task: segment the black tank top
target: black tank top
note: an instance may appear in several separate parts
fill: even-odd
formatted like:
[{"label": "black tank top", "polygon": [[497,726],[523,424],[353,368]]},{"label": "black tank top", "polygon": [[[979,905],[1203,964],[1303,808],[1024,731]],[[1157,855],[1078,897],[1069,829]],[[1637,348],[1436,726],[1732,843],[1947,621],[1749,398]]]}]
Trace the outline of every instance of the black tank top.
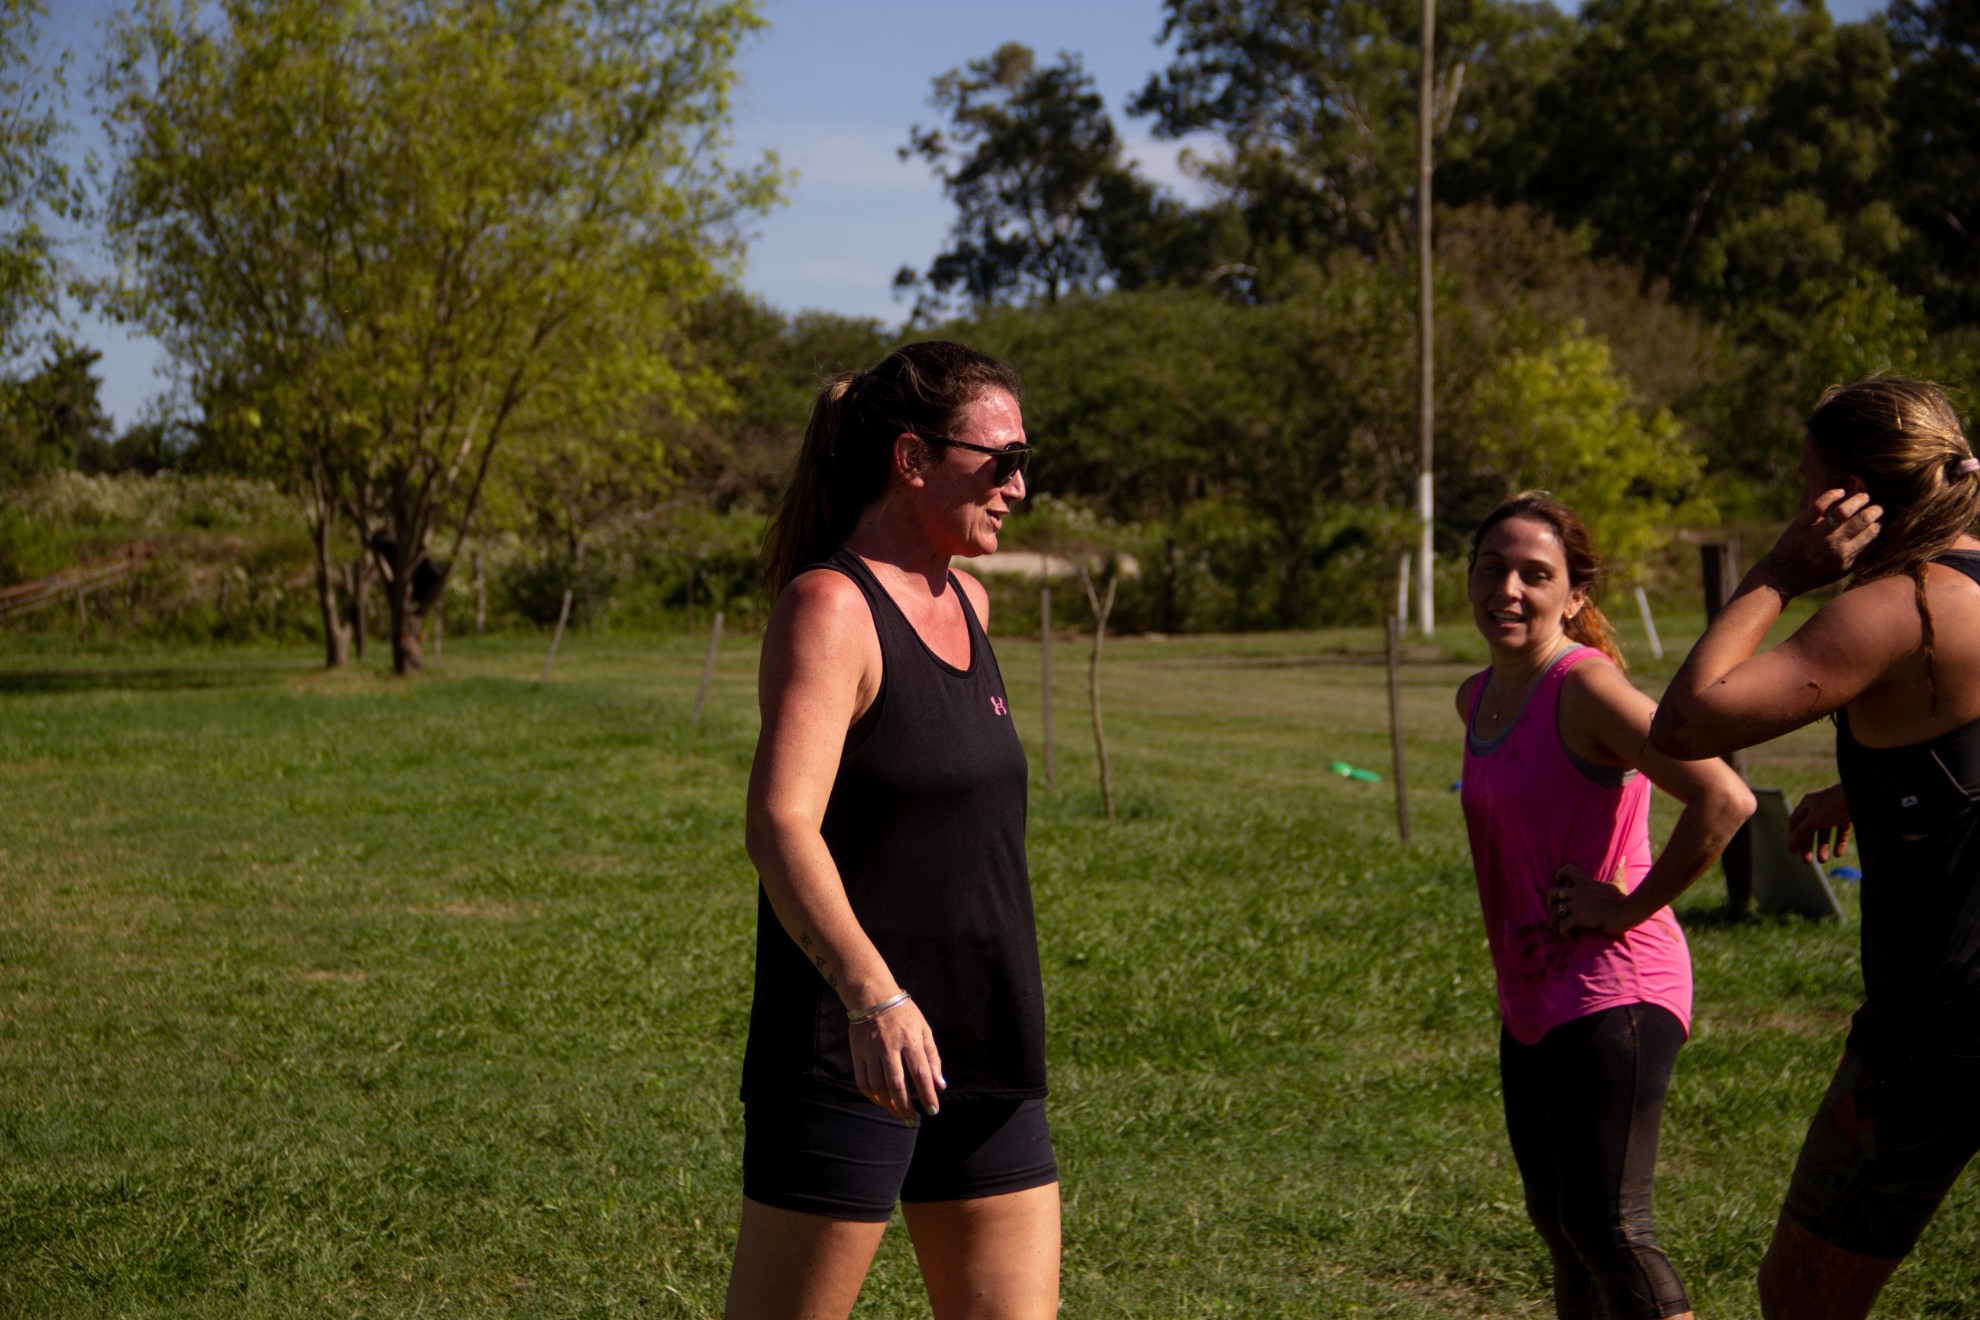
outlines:
[{"label": "black tank top", "polygon": [[[1890,748],[1867,748],[1853,738],[1845,711],[1837,712],[1837,762],[1852,818],[1863,868],[1861,951],[1867,1000],[1854,1019],[1849,1046],[1865,1056],[1899,1057],[1920,1053],[1980,1055],[1980,719],[1926,742]],[[1980,552],[1952,551],[1933,558],[1980,583]]]},{"label": "black tank top", "polygon": [[[928,648],[862,560],[841,548],[823,566],[846,574],[867,597],[884,667],[878,695],[848,733],[821,829],[859,923],[931,1025],[951,1096],[1028,1098],[1045,1095],[1043,998],[1026,859],[1027,764],[987,638],[953,574],[948,585],[963,609],[971,645],[970,667],[958,670]],[[845,1006],[780,925],[759,885],[755,985],[742,1085],[744,1101],[773,1098],[801,1079],[855,1091]]]}]

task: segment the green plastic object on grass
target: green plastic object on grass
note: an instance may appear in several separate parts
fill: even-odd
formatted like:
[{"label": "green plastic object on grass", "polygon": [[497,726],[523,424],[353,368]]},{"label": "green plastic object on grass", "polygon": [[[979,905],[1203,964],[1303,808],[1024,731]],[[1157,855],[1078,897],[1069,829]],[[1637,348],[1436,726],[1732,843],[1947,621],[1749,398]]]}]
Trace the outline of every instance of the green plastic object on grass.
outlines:
[{"label": "green plastic object on grass", "polygon": [[1364,782],[1373,783],[1381,783],[1381,777],[1378,773],[1365,769],[1355,767],[1343,761],[1334,761],[1330,767],[1334,774]]}]

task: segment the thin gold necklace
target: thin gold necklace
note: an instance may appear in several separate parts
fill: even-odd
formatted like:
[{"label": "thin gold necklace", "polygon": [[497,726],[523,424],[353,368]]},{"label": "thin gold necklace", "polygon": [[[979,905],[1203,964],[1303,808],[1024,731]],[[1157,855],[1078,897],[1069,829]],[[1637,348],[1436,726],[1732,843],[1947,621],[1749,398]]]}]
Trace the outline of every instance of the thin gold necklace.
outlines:
[{"label": "thin gold necklace", "polygon": [[1563,635],[1531,672],[1520,681],[1509,699],[1502,703],[1499,693],[1494,688],[1491,678],[1488,674],[1485,695],[1491,705],[1485,713],[1489,722],[1495,725],[1506,717],[1504,711],[1507,706],[1516,713],[1527,698],[1531,690],[1571,642]]}]

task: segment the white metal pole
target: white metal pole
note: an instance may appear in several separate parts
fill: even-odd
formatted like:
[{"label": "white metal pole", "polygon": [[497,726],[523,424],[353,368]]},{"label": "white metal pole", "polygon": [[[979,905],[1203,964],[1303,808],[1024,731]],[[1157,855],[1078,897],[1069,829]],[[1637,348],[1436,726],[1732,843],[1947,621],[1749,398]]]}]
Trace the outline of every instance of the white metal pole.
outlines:
[{"label": "white metal pole", "polygon": [[1645,589],[1639,585],[1634,588],[1634,595],[1648,639],[1648,643],[1654,658],[1662,659],[1664,653],[1654,621]]},{"label": "white metal pole", "polygon": [[1418,554],[1418,622],[1424,637],[1434,634],[1434,570],[1432,535],[1434,511],[1433,471],[1434,403],[1434,317],[1432,283],[1432,200],[1434,99],[1435,0],[1423,0],[1420,48],[1417,200],[1419,289],[1419,427],[1421,451],[1418,487],[1418,516],[1421,524]]}]

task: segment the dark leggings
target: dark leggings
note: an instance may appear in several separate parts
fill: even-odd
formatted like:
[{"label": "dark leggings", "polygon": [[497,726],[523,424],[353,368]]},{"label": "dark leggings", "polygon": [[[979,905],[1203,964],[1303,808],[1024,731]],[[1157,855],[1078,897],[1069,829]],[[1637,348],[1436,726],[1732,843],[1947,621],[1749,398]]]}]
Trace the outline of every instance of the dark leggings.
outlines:
[{"label": "dark leggings", "polygon": [[1508,1132],[1524,1186],[1527,1211],[1551,1254],[1556,1313],[1563,1320],[1658,1320],[1690,1310],[1681,1282],[1656,1240],[1651,1213],[1652,1186],[1660,1123],[1670,1076],[1685,1031],[1676,1017],[1661,1007],[1638,1003],[1611,1008],[1555,1027],[1534,1045],[1523,1045],[1501,1030],[1501,1068]]}]

